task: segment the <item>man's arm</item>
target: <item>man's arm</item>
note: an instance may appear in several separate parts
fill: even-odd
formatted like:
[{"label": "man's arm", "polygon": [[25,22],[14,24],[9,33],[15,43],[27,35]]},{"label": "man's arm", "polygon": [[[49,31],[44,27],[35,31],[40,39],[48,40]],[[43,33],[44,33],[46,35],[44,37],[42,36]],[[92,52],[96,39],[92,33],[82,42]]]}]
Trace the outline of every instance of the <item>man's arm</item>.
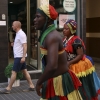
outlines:
[{"label": "man's arm", "polygon": [[23,48],[23,58],[27,57],[26,56],[27,50],[27,43],[24,43],[22,44]]},{"label": "man's arm", "polygon": [[21,63],[24,63],[25,61],[25,59],[27,51],[27,43],[24,43],[22,44],[23,48],[23,56],[21,60]]}]

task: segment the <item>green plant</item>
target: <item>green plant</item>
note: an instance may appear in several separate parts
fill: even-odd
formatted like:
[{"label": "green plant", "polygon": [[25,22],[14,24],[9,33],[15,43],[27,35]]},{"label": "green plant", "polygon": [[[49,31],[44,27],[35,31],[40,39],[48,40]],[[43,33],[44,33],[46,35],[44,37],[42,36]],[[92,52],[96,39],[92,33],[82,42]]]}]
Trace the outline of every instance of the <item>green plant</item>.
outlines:
[{"label": "green plant", "polygon": [[[6,67],[4,72],[6,77],[8,78],[12,77],[11,76],[12,71],[13,63],[9,64],[6,66]],[[23,77],[23,73],[21,71],[17,73],[16,79],[22,79]]]}]

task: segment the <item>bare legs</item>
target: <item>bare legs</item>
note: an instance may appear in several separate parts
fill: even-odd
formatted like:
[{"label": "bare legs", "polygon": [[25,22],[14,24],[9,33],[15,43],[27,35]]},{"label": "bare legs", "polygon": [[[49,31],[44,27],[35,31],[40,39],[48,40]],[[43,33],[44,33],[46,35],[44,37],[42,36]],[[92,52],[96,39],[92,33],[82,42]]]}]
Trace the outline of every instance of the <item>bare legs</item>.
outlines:
[{"label": "bare legs", "polygon": [[27,70],[28,69],[26,69],[22,70],[22,71],[24,75],[27,80],[28,84],[29,84],[30,88],[34,88],[34,86],[31,79],[30,75]]},{"label": "bare legs", "polygon": [[[26,78],[28,83],[30,87],[30,88],[34,88],[34,86],[31,79],[30,75],[27,70],[28,69],[25,69],[21,71],[23,72],[23,73]],[[11,90],[13,84],[16,79],[16,77],[17,73],[14,71],[12,71],[11,79],[10,80],[9,84],[6,88],[7,90]]]},{"label": "bare legs", "polygon": [[9,84],[6,89],[9,90],[11,90],[13,84],[16,79],[16,77],[17,73],[14,71],[12,71],[12,73]]}]

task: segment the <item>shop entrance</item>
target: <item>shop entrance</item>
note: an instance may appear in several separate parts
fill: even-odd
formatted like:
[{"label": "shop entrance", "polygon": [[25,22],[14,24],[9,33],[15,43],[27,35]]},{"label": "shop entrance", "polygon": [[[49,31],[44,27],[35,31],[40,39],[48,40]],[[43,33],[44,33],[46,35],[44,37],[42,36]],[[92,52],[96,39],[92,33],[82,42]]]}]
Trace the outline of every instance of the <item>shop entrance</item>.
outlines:
[{"label": "shop entrance", "polygon": [[37,31],[35,30],[33,22],[34,16],[36,12],[37,4],[37,0],[8,0],[8,34],[9,38],[8,36],[9,42],[9,63],[13,63],[13,48],[11,46],[11,42],[13,42],[16,35],[14,31],[12,29],[12,22],[16,20],[20,21],[22,25],[22,30],[26,33],[27,37],[28,46],[27,50],[28,49],[27,51],[28,55],[27,60],[27,64],[28,68],[27,66],[28,71],[38,69],[37,65],[39,64],[37,64],[38,60],[38,47],[37,49],[38,45],[38,38]]}]

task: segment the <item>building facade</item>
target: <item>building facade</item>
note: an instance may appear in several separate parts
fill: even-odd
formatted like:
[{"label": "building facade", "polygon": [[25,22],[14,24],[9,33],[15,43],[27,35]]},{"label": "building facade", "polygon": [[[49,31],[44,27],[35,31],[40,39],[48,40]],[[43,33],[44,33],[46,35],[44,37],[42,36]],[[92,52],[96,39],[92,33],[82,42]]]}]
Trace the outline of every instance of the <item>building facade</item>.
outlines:
[{"label": "building facade", "polygon": [[[33,22],[34,16],[36,12],[37,7],[39,7],[44,0],[22,0],[23,2],[19,4],[9,4],[9,0],[0,0],[0,36],[0,55],[1,53],[0,60],[0,82],[4,82],[8,80],[7,79],[4,74],[5,67],[8,65],[10,59],[8,55],[9,53],[9,49],[8,32],[8,28],[12,26],[13,25],[11,25],[14,20],[18,20],[21,21],[22,25],[22,29],[24,30],[27,35],[28,47],[28,49],[27,54],[28,52],[27,64],[30,68],[29,67],[29,72],[31,73],[35,71],[41,70],[41,64],[40,55],[39,46],[40,48],[38,41],[39,34],[40,32],[35,30],[34,27]],[[55,7],[59,14],[58,18],[55,22],[55,24],[57,28],[58,31],[62,32],[62,26],[65,20],[69,19],[67,18],[72,18],[76,20],[78,24],[78,28],[77,33],[84,41],[85,43],[86,41],[86,0],[45,0]],[[16,0],[18,1],[20,0]],[[62,20],[64,21],[61,21]]]}]

